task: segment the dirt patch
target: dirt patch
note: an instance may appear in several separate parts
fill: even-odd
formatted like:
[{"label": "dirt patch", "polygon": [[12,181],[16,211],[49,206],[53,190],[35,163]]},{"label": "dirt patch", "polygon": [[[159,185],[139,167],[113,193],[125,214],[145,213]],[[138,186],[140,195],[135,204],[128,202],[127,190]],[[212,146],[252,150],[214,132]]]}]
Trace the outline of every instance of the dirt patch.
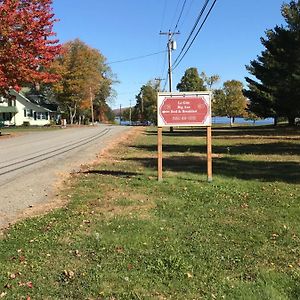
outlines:
[{"label": "dirt patch", "polygon": [[138,214],[138,218],[144,220],[149,218],[150,217],[148,211],[154,208],[155,208],[155,204],[150,202],[142,205],[139,205],[119,206],[113,203],[106,203],[100,207],[98,207],[94,212],[101,213],[104,215],[106,219],[110,219],[115,217],[118,216],[130,216],[136,213]]},{"label": "dirt patch", "polygon": [[[116,216],[117,215],[131,215],[138,212],[138,217],[145,220],[148,216],[147,212],[151,209],[155,208],[155,203],[149,199],[146,195],[142,194],[129,190],[125,190],[123,186],[122,192],[114,190],[104,192],[104,195],[100,202],[95,202],[94,210],[105,215],[108,219]],[[123,199],[126,199],[126,204],[121,204]]]},{"label": "dirt patch", "polygon": [[0,140],[11,138],[13,138],[17,136],[19,136],[23,133],[3,133],[3,131],[0,135]]}]

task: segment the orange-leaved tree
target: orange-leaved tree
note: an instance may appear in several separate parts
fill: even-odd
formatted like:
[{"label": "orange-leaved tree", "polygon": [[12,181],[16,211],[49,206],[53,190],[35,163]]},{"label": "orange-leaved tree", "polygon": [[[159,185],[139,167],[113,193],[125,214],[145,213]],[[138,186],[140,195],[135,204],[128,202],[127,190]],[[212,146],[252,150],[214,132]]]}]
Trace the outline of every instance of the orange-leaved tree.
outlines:
[{"label": "orange-leaved tree", "polygon": [[105,57],[96,49],[94,49],[77,39],[63,45],[63,50],[61,55],[55,61],[52,66],[56,73],[60,75],[61,79],[59,82],[55,83],[53,87],[57,98],[62,108],[64,108],[68,114],[70,123],[73,124],[76,117],[79,119],[87,115],[90,110],[91,104],[95,101],[96,97],[101,91],[104,83],[112,84],[105,76],[108,68]]}]

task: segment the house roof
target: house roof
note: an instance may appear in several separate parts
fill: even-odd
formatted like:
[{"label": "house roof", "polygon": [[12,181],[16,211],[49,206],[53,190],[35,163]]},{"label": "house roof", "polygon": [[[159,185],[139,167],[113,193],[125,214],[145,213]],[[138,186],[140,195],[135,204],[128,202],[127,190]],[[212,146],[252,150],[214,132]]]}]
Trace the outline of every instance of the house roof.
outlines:
[{"label": "house roof", "polygon": [[53,111],[49,109],[41,106],[32,102],[28,99],[22,94],[12,89],[11,91],[10,89],[10,94],[14,96],[16,96],[17,100],[21,102],[27,109],[32,109],[37,112],[51,112]]}]

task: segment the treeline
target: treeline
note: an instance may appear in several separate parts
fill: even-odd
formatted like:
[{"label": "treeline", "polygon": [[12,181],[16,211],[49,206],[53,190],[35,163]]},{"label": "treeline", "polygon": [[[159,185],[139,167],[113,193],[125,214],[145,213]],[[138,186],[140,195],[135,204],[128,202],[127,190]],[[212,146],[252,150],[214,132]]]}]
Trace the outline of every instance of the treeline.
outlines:
[{"label": "treeline", "polygon": [[[243,85],[241,82],[234,80],[224,82],[223,87],[219,89],[213,89],[213,87],[221,78],[217,75],[207,76],[204,71],[199,74],[198,69],[193,67],[187,69],[176,87],[179,92],[204,91],[213,90],[212,111],[213,116],[224,116],[228,117],[233,121],[235,116],[246,117],[252,119],[257,117],[252,115],[247,110],[248,101],[243,92]],[[131,121],[141,121],[139,122],[149,121],[155,125],[157,118],[157,94],[160,90],[159,82],[155,81],[149,81],[149,82],[141,87],[139,94],[136,97],[136,104],[131,110]],[[129,120],[130,114],[129,108],[123,112],[122,117],[125,119]]]}]

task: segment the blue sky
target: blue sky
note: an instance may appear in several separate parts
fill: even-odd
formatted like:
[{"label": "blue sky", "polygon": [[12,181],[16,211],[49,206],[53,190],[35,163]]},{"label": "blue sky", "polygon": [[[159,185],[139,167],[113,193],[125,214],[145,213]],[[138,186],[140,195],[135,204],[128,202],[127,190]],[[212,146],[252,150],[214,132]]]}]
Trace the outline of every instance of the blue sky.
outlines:
[{"label": "blue sky", "polygon": [[[55,30],[61,43],[79,38],[90,46],[98,49],[107,59],[107,63],[166,50],[167,36],[158,35],[160,31],[174,30],[184,0],[54,0],[54,12],[59,21],[55,26]],[[283,0],[253,0],[249,1],[237,0],[217,0],[216,4],[203,28],[188,53],[173,73],[173,91],[188,67],[197,67],[199,72],[204,71],[209,75],[219,74],[221,78],[220,85],[227,80],[236,79],[244,82],[244,77],[248,75],[245,66],[261,52],[262,48],[259,38],[264,35],[265,30],[284,23],[280,10]],[[135,96],[139,91],[140,87],[148,81],[157,77],[166,78],[167,69],[166,58],[166,53],[147,57],[147,58],[120,63],[111,64],[112,71],[116,74],[120,83],[114,87],[117,92],[117,97],[111,105],[114,108],[121,106],[129,106],[130,100],[135,104]],[[190,32],[205,1],[201,0],[186,0],[186,5],[178,26],[180,34],[175,37],[178,49],[172,53],[174,60],[179,53]]]}]

